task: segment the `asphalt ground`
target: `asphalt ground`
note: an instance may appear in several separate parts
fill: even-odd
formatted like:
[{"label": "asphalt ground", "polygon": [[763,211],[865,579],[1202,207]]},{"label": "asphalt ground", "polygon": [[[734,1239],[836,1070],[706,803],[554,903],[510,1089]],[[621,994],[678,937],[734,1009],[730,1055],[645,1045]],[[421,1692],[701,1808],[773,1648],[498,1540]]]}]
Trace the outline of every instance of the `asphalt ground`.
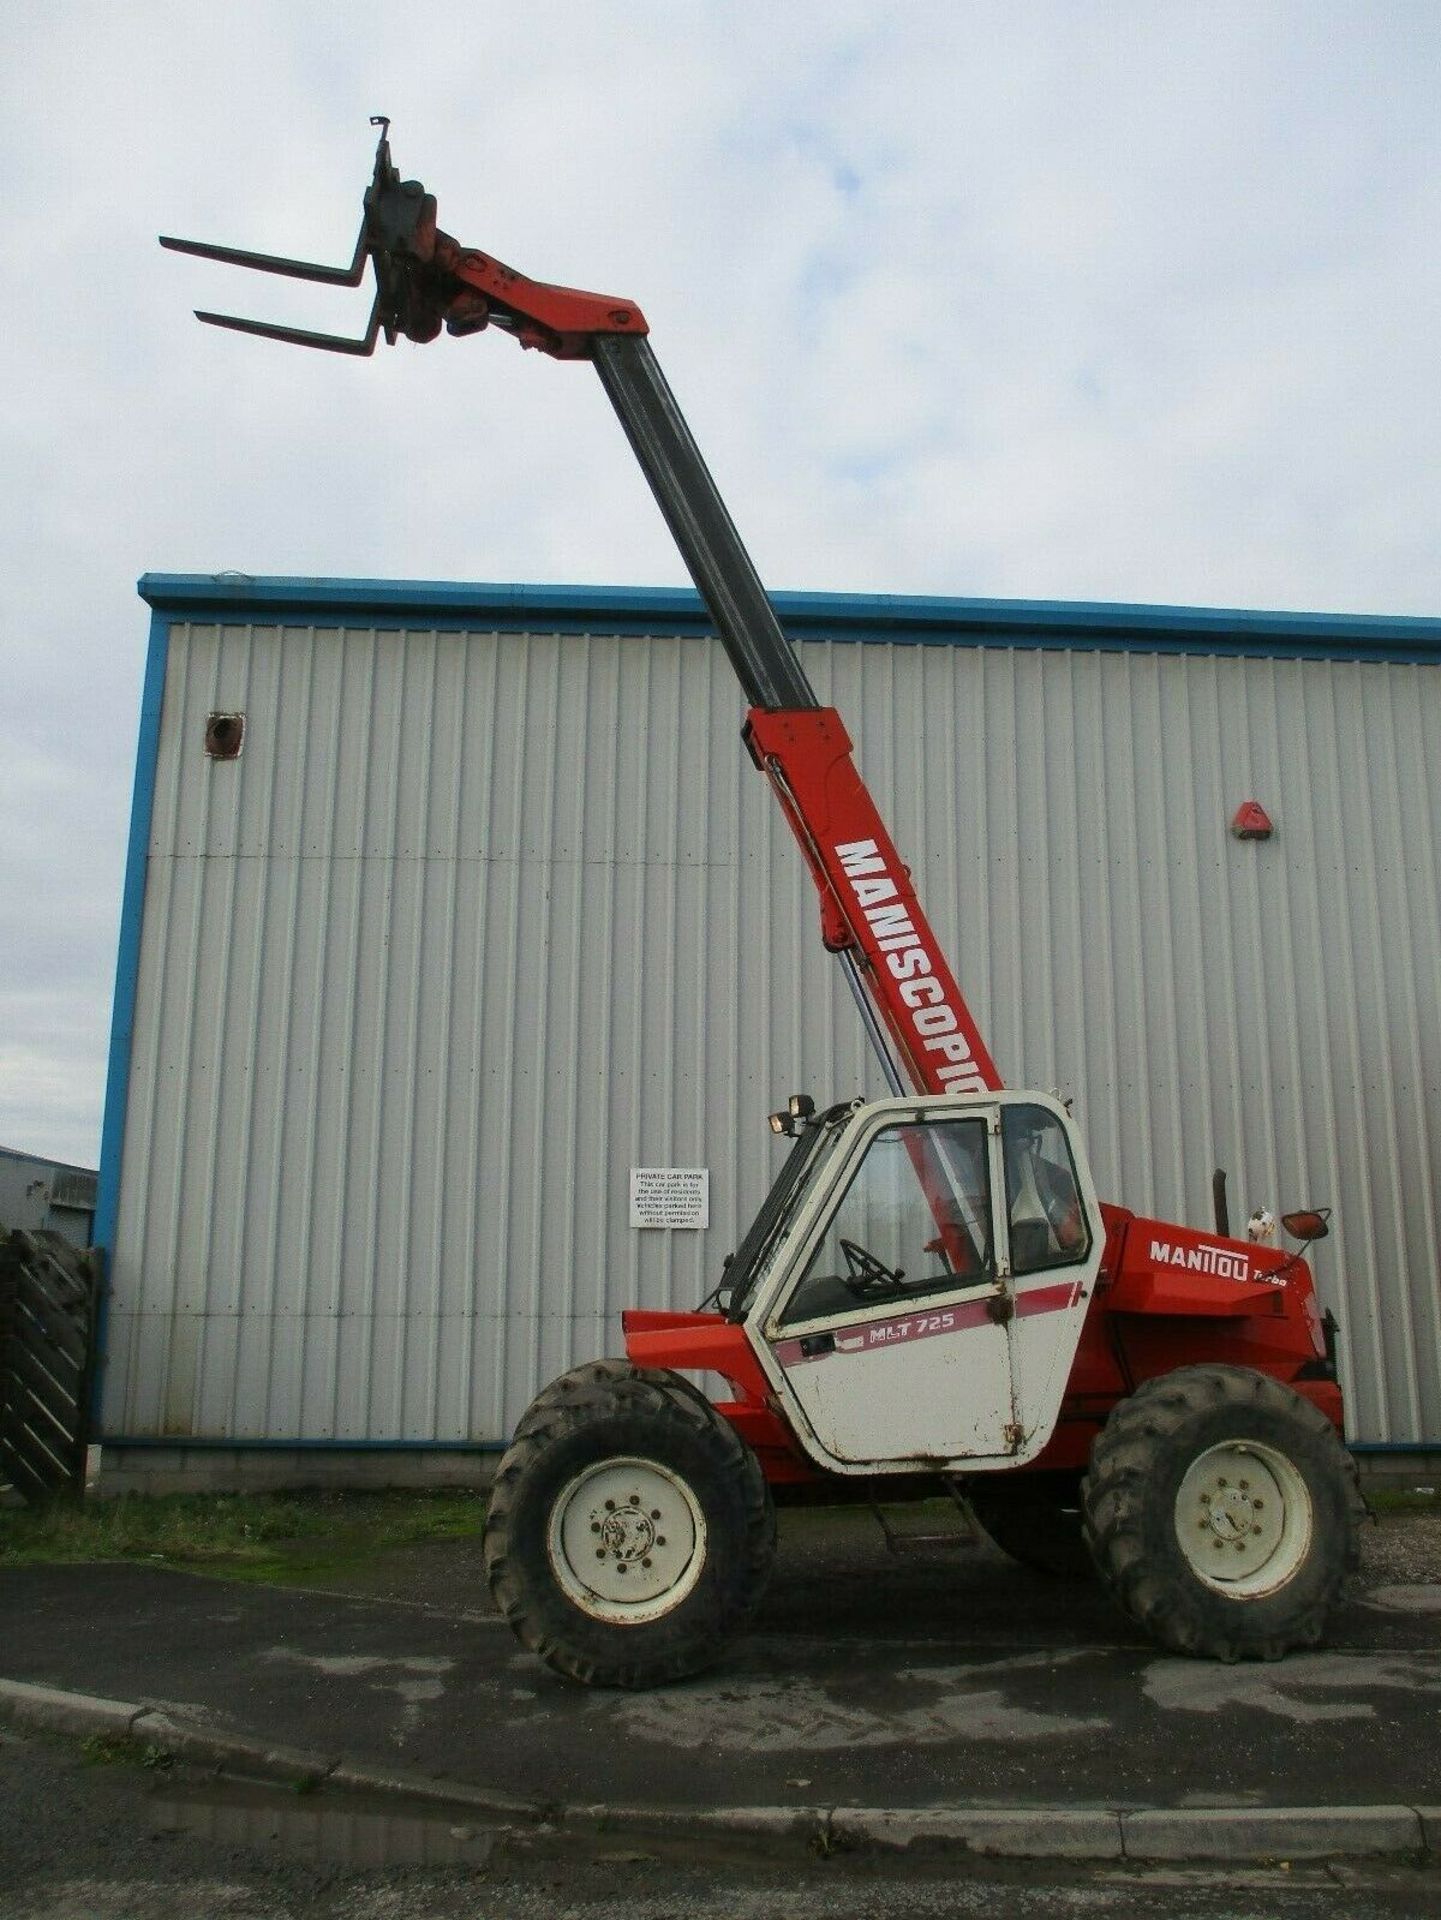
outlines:
[{"label": "asphalt ground", "polygon": [[634,1835],[498,1830],[453,1809],[407,1810],[390,1796],[379,1802],[326,1789],[306,1795],[196,1775],[188,1769],[101,1763],[71,1739],[0,1728],[0,1920],[429,1920],[996,1920],[1394,1920],[1441,1914],[1441,1865],[1399,1859],[1164,1862],[998,1859],[954,1850],[925,1852],[757,1844],[740,1837],[637,1839]]},{"label": "asphalt ground", "polygon": [[1277,1663],[1225,1666],[1164,1656],[1132,1630],[1094,1586],[1033,1576],[990,1549],[916,1546],[891,1556],[869,1515],[786,1514],[775,1579],[755,1629],[710,1676],[645,1695],[595,1691],[562,1682],[522,1650],[489,1607],[472,1542],[432,1543],[414,1558],[414,1583],[388,1569],[383,1597],[251,1586],[135,1564],[17,1568],[0,1573],[0,1677],[150,1707],[214,1738],[289,1747],[366,1773],[446,1782],[541,1814],[556,1808],[649,1810],[670,1819],[734,1808],[807,1818],[846,1807],[942,1818],[949,1808],[1046,1811],[1209,1810],[1220,1820],[1260,1809],[1419,1807],[1431,1848],[1441,1851],[1441,1583],[1372,1576],[1335,1620],[1329,1647]]}]

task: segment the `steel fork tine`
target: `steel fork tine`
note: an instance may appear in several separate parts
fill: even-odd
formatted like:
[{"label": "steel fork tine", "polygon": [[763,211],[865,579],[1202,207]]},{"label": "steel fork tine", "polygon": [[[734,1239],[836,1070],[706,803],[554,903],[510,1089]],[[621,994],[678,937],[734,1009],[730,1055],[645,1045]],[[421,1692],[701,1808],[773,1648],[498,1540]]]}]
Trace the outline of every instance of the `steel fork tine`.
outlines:
[{"label": "steel fork tine", "polygon": [[364,274],[368,253],[366,233],[363,225],[349,267],[335,267],[202,242],[160,235],[160,244],[169,250],[283,276],[325,284],[352,287],[360,285]]},{"label": "steel fork tine", "polygon": [[196,317],[204,323],[225,329],[277,340],[282,342],[366,358],[374,353],[381,326],[379,299],[373,306],[365,334],[360,339],[333,335],[196,309]]}]

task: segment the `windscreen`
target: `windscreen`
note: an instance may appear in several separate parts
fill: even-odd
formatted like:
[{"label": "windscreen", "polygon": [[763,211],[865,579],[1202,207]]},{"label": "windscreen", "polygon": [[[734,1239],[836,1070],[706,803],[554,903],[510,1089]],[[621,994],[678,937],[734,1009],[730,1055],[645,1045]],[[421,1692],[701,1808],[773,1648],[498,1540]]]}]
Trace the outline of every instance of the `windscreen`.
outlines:
[{"label": "windscreen", "polygon": [[866,1304],[920,1298],[992,1279],[994,1271],[987,1122],[982,1117],[886,1127],[873,1137],[780,1319],[786,1325],[840,1314]]}]

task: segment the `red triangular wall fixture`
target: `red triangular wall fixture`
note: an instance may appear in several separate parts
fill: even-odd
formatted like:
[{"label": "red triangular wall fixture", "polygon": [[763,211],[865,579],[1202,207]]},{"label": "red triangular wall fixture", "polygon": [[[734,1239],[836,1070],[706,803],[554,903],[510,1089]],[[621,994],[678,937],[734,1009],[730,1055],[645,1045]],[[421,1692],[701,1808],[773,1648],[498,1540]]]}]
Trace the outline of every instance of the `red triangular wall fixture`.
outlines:
[{"label": "red triangular wall fixture", "polygon": [[1250,800],[1243,803],[1237,811],[1231,824],[1231,831],[1239,839],[1269,839],[1274,830],[1272,821],[1258,801]]}]

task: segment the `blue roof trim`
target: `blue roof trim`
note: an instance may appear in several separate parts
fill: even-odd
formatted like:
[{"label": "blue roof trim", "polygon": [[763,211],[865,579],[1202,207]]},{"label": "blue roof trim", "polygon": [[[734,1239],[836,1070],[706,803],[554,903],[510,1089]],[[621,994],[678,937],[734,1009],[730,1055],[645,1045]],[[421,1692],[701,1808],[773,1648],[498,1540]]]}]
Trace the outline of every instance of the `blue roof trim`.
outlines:
[{"label": "blue roof trim", "polygon": [[[1441,660],[1441,618],[1091,603],[862,594],[777,592],[770,596],[790,637],[831,641],[1236,655],[1435,663]],[[138,592],[155,611],[194,620],[256,619],[296,624],[362,616],[375,625],[544,627],[547,631],[706,634],[712,629],[698,596],[690,589],[225,575],[144,575]]]}]

